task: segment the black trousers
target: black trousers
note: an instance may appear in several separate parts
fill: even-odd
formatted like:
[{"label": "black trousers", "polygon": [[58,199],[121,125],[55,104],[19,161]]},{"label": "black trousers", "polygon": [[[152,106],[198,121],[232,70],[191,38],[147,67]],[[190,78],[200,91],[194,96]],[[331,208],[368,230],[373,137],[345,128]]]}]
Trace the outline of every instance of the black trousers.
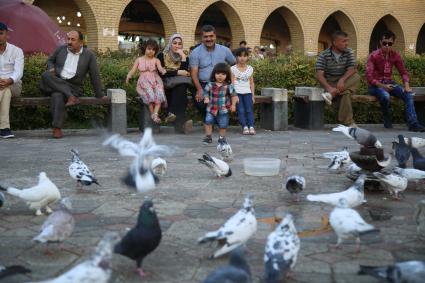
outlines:
[{"label": "black trousers", "polygon": [[182,130],[182,127],[186,120],[187,98],[187,84],[180,84],[171,89],[166,90],[165,92],[167,99],[168,108],[168,112],[170,112],[176,115],[176,120],[174,125],[177,130]]}]

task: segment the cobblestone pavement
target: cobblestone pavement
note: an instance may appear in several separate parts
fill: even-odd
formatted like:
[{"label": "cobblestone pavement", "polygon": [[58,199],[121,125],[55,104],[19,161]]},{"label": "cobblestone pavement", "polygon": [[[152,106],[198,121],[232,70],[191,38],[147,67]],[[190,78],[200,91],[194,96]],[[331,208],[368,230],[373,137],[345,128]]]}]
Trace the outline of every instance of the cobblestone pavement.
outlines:
[{"label": "cobblestone pavement", "polygon": [[[208,230],[215,229],[239,208],[246,193],[253,193],[257,218],[262,219],[280,215],[284,212],[292,212],[298,231],[311,231],[322,227],[321,217],[330,215],[331,207],[305,201],[306,193],[332,192],[346,189],[352,182],[341,172],[331,172],[327,170],[328,161],[319,157],[322,152],[340,150],[346,144],[350,150],[358,150],[357,144],[339,133],[333,133],[329,129],[321,131],[294,130],[279,132],[259,130],[257,136],[242,136],[237,128],[230,129],[228,139],[234,150],[234,159],[231,164],[233,177],[217,180],[207,169],[200,166],[195,160],[205,151],[216,155],[216,134],[213,145],[203,147],[201,140],[203,136],[202,129],[198,128],[190,135],[174,135],[169,128],[164,128],[160,134],[155,135],[156,143],[177,145],[181,149],[175,156],[168,158],[168,170],[156,190],[152,193],[163,231],[163,239],[158,249],[145,260],[144,266],[149,275],[144,282],[201,282],[207,274],[217,267],[227,263],[227,256],[214,260],[207,259],[214,247],[196,245],[196,239]],[[62,196],[70,196],[73,202],[76,227],[72,236],[64,243],[65,249],[56,251],[54,255],[44,255],[44,247],[30,242],[46,216],[36,217],[23,202],[8,195],[5,205],[0,210],[0,265],[22,264],[34,270],[30,276],[16,276],[3,282],[22,282],[49,278],[60,274],[88,256],[106,230],[116,230],[122,235],[135,223],[138,210],[145,196],[135,193],[121,184],[120,179],[131,159],[121,157],[116,153],[101,146],[101,140],[95,132],[86,130],[73,131],[67,130],[62,140],[50,139],[50,131],[28,131],[16,132],[19,138],[0,141],[0,182],[18,187],[36,184],[39,171],[44,171],[60,189]],[[413,216],[413,207],[425,194],[423,184],[417,187],[413,184],[409,186],[402,201],[392,201],[386,192],[366,192],[367,203],[357,209],[366,220],[380,228],[379,234],[365,236],[362,240],[363,245],[361,253],[356,254],[354,240],[347,241],[339,251],[328,246],[337,242],[334,234],[331,230],[312,236],[301,237],[301,248],[292,282],[378,282],[370,277],[356,275],[359,264],[390,264],[396,260],[425,259],[425,243],[417,237]],[[75,190],[75,183],[68,175],[71,148],[78,148],[82,158],[94,171],[102,187],[92,186],[82,193]],[[254,282],[260,282],[263,270],[263,254],[266,236],[272,231],[272,224],[260,220],[257,232],[247,245],[251,252],[247,257],[254,277]],[[244,157],[277,157],[284,161],[279,177],[256,177],[244,175],[243,162]],[[116,255],[113,261],[113,276],[110,282],[141,282],[135,271],[135,263],[124,257]],[[288,193],[282,190],[282,179],[291,174],[299,174],[306,177],[307,187],[299,203],[294,203]],[[412,137],[402,126],[388,132],[379,126],[369,126],[384,144],[388,154],[393,139],[400,132]],[[369,209],[388,209],[394,217],[386,221],[372,221],[369,215]],[[135,131],[125,136],[134,142],[140,138],[140,133]]]}]

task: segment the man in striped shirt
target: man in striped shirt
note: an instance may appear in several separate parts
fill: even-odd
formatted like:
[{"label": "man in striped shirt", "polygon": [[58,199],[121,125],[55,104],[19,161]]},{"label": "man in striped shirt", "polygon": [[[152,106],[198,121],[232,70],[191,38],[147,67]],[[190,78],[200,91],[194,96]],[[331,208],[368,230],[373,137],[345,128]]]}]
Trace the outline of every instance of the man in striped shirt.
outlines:
[{"label": "man in striped shirt", "polygon": [[319,82],[328,94],[324,94],[325,101],[330,104],[334,98],[339,106],[338,119],[342,124],[353,127],[357,127],[354,121],[351,101],[351,97],[356,91],[360,83],[360,77],[357,73],[355,56],[352,50],[348,48],[348,34],[342,31],[337,31],[332,34],[332,46],[320,53],[316,65],[316,76]]}]

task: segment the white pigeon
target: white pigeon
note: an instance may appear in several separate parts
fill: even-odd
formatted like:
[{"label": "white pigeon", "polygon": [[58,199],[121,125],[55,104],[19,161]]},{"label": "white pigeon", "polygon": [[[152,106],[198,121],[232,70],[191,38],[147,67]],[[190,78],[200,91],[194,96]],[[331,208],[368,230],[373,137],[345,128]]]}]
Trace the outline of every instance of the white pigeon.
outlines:
[{"label": "white pigeon", "polygon": [[299,197],[298,196],[301,191],[305,189],[306,183],[305,178],[301,176],[295,175],[291,176],[289,176],[286,181],[285,187],[291,194],[296,196],[296,200],[299,201]]},{"label": "white pigeon", "polygon": [[247,196],[244,201],[243,207],[229,219],[216,231],[207,232],[204,236],[198,239],[198,243],[200,244],[208,242],[217,241],[220,247],[210,258],[216,258],[233,250],[239,246],[244,245],[257,230],[257,222],[254,209],[253,202],[250,196]]},{"label": "white pigeon", "polygon": [[88,259],[82,262],[63,274],[53,279],[43,281],[37,283],[107,283],[112,275],[111,264],[114,244],[120,240],[118,233],[114,232],[107,232],[97,246],[95,253]]},{"label": "white pigeon", "polygon": [[382,147],[382,143],[369,131],[361,128],[355,127],[349,127],[342,125],[338,125],[338,126],[332,129],[332,131],[341,132],[346,136],[357,141],[360,145],[367,147],[383,148]]},{"label": "white pigeon", "polygon": [[161,176],[165,175],[167,168],[167,163],[165,159],[159,157],[152,159],[151,167],[155,175],[160,176]]},{"label": "white pigeon", "polygon": [[347,164],[351,162],[350,155],[349,157],[349,152],[347,147],[345,147],[341,150],[343,151],[335,152],[326,152],[322,154],[322,157],[329,159],[332,161],[330,165],[327,167],[330,169],[337,169],[343,166],[343,164]]},{"label": "white pigeon", "polygon": [[233,152],[231,147],[229,143],[225,142],[219,142],[218,146],[217,144],[217,149],[219,153],[225,161],[229,162],[232,160]]},{"label": "white pigeon", "polygon": [[328,164],[328,169],[332,170],[336,170],[342,168],[344,165],[345,164],[349,162],[345,157],[341,157],[335,156],[329,165]]},{"label": "white pigeon", "polygon": [[73,232],[75,224],[74,218],[71,212],[72,208],[72,204],[70,198],[65,198],[61,200],[61,201],[59,210],[53,212],[45,221],[41,227],[40,234],[33,238],[33,241],[42,243],[55,242],[62,242],[71,236]]},{"label": "white pigeon", "polygon": [[330,224],[337,236],[337,242],[335,246],[339,247],[343,240],[353,237],[357,238],[356,239],[356,247],[358,253],[360,250],[360,235],[361,235],[373,232],[377,232],[380,231],[372,225],[365,222],[358,212],[352,209],[347,206],[347,201],[343,198],[341,198],[338,203],[337,207],[334,208],[330,214],[329,221]]},{"label": "white pigeon", "polygon": [[[405,143],[409,146],[418,149],[422,147],[425,147],[425,140],[424,138],[414,137],[404,137]],[[396,139],[392,142],[397,143],[399,143],[399,141],[400,140]]]},{"label": "white pigeon", "polygon": [[0,188],[5,191],[9,194],[17,197],[21,199],[26,202],[30,209],[36,209],[36,216],[43,215],[41,209],[45,208],[47,213],[53,212],[49,206],[57,201],[61,198],[61,194],[56,186],[47,176],[45,172],[41,172],[39,175],[39,181],[37,185],[33,187],[25,189],[19,189],[11,187],[7,188]]},{"label": "white pigeon", "polygon": [[268,237],[265,248],[264,261],[265,265],[264,278],[266,283],[279,282],[283,282],[288,272],[293,269],[296,263],[298,254],[300,247],[300,241],[294,224],[292,215],[288,214]]},{"label": "white pigeon", "polygon": [[214,174],[218,177],[228,177],[232,175],[232,172],[230,166],[224,161],[211,156],[207,153],[204,153],[203,158],[198,160],[200,163],[205,165],[210,169],[212,170]]},{"label": "white pigeon", "polygon": [[312,195],[312,194],[307,195],[307,200],[309,201],[322,202],[333,206],[337,206],[341,198],[345,199],[347,203],[347,206],[351,208],[356,207],[367,201],[364,198],[364,183],[366,178],[366,174],[361,174],[354,183],[354,184],[344,191],[335,193],[323,194]]},{"label": "white pigeon", "polygon": [[359,167],[354,163],[353,163],[349,166],[347,167],[346,172],[346,176],[351,179],[353,180],[357,179],[360,174],[362,169]]},{"label": "white pigeon", "polygon": [[130,156],[134,157],[133,161],[131,164],[127,175],[122,179],[125,184],[130,187],[136,188],[138,192],[145,193],[154,189],[159,180],[157,176],[153,173],[152,166],[152,159],[161,156],[170,156],[173,152],[170,146],[158,145],[154,142],[152,135],[152,128],[146,128],[141,141],[137,144],[124,139],[118,135],[114,135],[110,137],[103,142],[104,146],[108,145],[118,150],[119,153],[123,156]]},{"label": "white pigeon", "polygon": [[407,178],[408,181],[414,181],[418,180],[425,179],[425,171],[419,170],[420,169],[408,168],[403,168],[395,167],[393,170],[393,172],[398,174],[399,175],[404,177]]},{"label": "white pigeon", "polygon": [[384,174],[379,172],[374,172],[373,175],[378,178],[382,185],[383,184],[388,189],[391,195],[394,199],[400,199],[399,194],[399,193],[404,191],[407,187],[408,182],[407,178],[394,173],[387,175]]},{"label": "white pigeon", "polygon": [[86,165],[80,158],[78,151],[74,149],[71,149],[72,158],[71,162],[69,166],[69,173],[71,177],[77,181],[77,188],[81,188],[83,185],[88,186],[89,186],[93,183],[99,185],[99,183],[90,170]]}]

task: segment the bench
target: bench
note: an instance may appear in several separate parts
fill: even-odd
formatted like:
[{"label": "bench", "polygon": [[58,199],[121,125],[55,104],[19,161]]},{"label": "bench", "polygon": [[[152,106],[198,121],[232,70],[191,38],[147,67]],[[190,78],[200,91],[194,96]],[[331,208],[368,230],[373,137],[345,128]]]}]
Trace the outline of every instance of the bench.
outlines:
[{"label": "bench", "polygon": [[[107,92],[108,100],[95,98],[96,97],[79,97],[81,103],[78,105],[105,105],[109,106],[108,125],[108,129],[112,132],[121,134],[125,134],[127,130],[126,97],[126,92],[121,89],[108,89]],[[51,97],[13,97],[11,103],[14,106],[18,106],[23,107],[30,106],[34,107],[42,105],[45,106],[49,106]]]}]

